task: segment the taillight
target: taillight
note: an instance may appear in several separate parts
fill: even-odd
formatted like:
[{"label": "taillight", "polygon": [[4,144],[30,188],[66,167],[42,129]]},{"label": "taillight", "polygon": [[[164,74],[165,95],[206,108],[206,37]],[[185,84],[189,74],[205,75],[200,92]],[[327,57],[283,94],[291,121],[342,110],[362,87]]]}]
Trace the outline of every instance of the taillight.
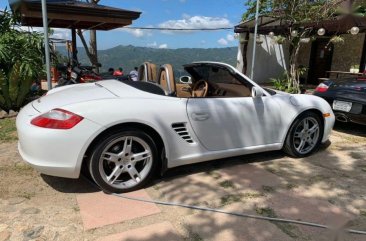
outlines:
[{"label": "taillight", "polygon": [[323,83],[320,83],[315,90],[317,92],[326,92],[328,90],[329,86]]},{"label": "taillight", "polygon": [[31,122],[33,125],[44,128],[57,129],[71,129],[81,121],[84,119],[80,116],[71,112],[61,109],[54,109],[33,119]]}]

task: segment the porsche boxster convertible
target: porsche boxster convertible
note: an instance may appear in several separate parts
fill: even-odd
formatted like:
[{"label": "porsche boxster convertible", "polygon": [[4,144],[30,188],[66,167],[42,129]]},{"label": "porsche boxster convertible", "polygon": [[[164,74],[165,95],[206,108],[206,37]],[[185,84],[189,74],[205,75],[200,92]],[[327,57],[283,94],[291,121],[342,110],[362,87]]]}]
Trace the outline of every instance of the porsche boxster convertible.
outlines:
[{"label": "porsche boxster convertible", "polygon": [[17,127],[19,139],[19,151],[22,157],[36,169],[45,174],[78,179],[82,168],[88,171],[95,182],[105,191],[118,193],[132,191],[142,187],[153,178],[154,174],[161,173],[172,167],[228,157],[275,150],[283,150],[293,157],[304,157],[316,151],[320,144],[327,141],[335,121],[334,115],[330,106],[326,101],[318,97],[309,95],[293,95],[275,91],[261,87],[233,67],[226,64],[213,62],[197,62],[183,66],[189,76],[176,81],[172,65],[162,65],[154,75],[154,65],[146,63],[140,68],[139,81],[125,81],[109,80],[85,84],[80,84],[53,89],[44,96],[23,107],[17,118]]}]

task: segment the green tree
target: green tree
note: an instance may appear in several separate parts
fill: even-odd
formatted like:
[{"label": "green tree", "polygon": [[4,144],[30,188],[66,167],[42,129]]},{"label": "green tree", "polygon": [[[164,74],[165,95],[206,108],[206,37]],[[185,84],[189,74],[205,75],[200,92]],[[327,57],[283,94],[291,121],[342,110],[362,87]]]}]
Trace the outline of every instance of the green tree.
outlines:
[{"label": "green tree", "polygon": [[[311,26],[313,26],[323,20],[331,18],[338,14],[340,7],[344,4],[345,0],[276,0],[260,0],[259,14],[267,16],[280,21],[283,25],[287,27],[287,31],[284,32],[276,38],[288,43],[290,57],[289,61],[290,67],[287,73],[288,84],[287,89],[292,92],[299,92],[300,88],[299,81],[301,69],[298,63],[298,55],[301,47],[300,40],[303,38],[310,38],[316,36],[316,31]],[[245,3],[247,10],[243,15],[243,20],[253,19],[255,14],[256,6],[256,0],[246,0]],[[312,23],[310,27],[306,27],[306,23]]]},{"label": "green tree", "polygon": [[0,12],[0,26],[1,30],[0,39],[0,108],[6,111],[13,110],[18,110],[24,103],[27,95],[29,94],[32,83],[44,75],[43,56],[43,34],[41,33],[23,31],[19,27],[17,20],[11,12],[5,10]]}]

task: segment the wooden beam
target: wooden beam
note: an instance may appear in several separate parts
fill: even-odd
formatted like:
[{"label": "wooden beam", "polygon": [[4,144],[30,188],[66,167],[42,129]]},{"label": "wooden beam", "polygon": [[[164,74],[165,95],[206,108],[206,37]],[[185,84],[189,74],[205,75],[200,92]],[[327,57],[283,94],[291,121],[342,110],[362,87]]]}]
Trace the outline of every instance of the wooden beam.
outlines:
[{"label": "wooden beam", "polygon": [[102,23],[99,23],[87,29],[90,30],[91,30],[105,24],[105,22],[100,22]]},{"label": "wooden beam", "polygon": [[79,19],[78,21],[74,21],[73,23],[66,27],[69,29],[73,27],[78,23],[80,22]]},{"label": "wooden beam", "polygon": [[[98,23],[102,22],[107,23],[124,24],[128,25],[132,23],[131,19],[114,18],[114,17],[97,16],[77,15],[71,14],[59,13],[49,12],[48,14],[48,18],[51,19],[70,20],[87,22],[94,23]],[[22,16],[28,18],[30,17],[35,18],[42,18],[41,13],[41,12],[30,11],[22,13]]]},{"label": "wooden beam", "polygon": [[73,65],[77,63],[78,63],[77,52],[76,34],[76,29],[74,28],[71,29],[72,35],[72,63]]}]

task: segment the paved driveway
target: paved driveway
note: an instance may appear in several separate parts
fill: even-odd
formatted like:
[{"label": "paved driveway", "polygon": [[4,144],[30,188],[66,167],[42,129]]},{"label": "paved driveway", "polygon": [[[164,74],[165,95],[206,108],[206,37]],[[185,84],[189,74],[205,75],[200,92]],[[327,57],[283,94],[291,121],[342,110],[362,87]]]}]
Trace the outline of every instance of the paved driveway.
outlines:
[{"label": "paved driveway", "polygon": [[[172,207],[160,206],[121,199],[103,194],[88,183],[85,179],[73,180],[51,177],[39,174],[22,161],[17,153],[15,141],[0,142],[0,240],[112,240],[228,240],[330,240],[333,234],[324,230],[302,226],[249,219]],[[310,157],[302,159],[289,158],[281,152],[273,152],[244,156],[177,168],[169,171],[167,175],[144,190],[129,194],[131,196],[205,206],[272,217],[280,217],[320,223],[338,227],[344,225],[349,228],[366,230],[366,128],[358,125],[337,125],[331,137],[331,144],[323,146],[322,150]],[[365,236],[346,235],[345,240],[365,240]]]}]

